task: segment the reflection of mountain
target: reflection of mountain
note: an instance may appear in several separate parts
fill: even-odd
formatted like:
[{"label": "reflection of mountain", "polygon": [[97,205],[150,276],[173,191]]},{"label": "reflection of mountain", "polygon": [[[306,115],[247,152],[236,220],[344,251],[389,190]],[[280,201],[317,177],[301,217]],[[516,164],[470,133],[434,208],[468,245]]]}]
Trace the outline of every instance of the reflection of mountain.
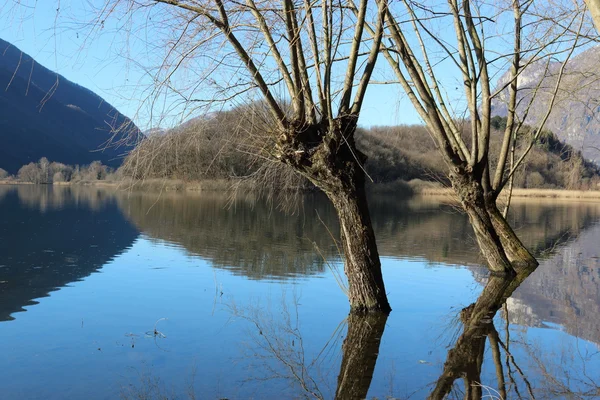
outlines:
[{"label": "reflection of mountain", "polygon": [[553,255],[542,262],[539,268],[522,285],[515,293],[509,308],[509,317],[512,322],[530,326],[540,326],[544,323],[553,323],[562,325],[568,333],[581,337],[594,342],[600,343],[600,289],[600,251],[598,244],[600,237],[600,222],[589,229],[581,233],[576,239],[557,249]]},{"label": "reflection of mountain", "polygon": [[[14,46],[0,39],[0,134],[0,139],[3,145],[0,149],[0,166],[11,173],[16,173],[21,166],[44,157],[68,164],[88,164],[95,160],[100,160],[105,164],[115,167],[121,164],[121,156],[130,150],[130,146],[106,146],[106,141],[118,142],[131,134],[130,142],[135,143],[139,134],[138,130],[129,119],[121,114],[111,105],[89,90],[75,84],[44,67]],[[112,138],[114,129],[124,128]]]},{"label": "reflection of mountain", "polygon": [[0,187],[0,269],[0,321],[10,320],[12,313],[23,310],[24,306],[35,304],[34,299],[46,296],[52,291],[84,278],[97,270],[132,244],[138,234],[134,227],[124,219],[116,204],[100,191],[92,189],[56,188],[30,185],[15,187]]}]

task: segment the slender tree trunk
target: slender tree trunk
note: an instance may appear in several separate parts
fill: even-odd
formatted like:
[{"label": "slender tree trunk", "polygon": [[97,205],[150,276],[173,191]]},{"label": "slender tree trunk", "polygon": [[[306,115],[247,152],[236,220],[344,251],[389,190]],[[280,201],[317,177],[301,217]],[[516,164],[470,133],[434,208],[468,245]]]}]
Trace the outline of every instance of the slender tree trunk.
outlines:
[{"label": "slender tree trunk", "polygon": [[382,313],[375,313],[367,315],[350,314],[348,318],[348,332],[342,347],[343,353],[335,398],[341,400],[365,399],[371,383],[379,352],[380,343],[388,316]]},{"label": "slender tree trunk", "polygon": [[378,312],[389,313],[391,308],[388,302],[383,279],[380,260],[368,207],[364,184],[364,173],[354,171],[353,176],[347,177],[338,191],[327,193],[337,212],[341,229],[341,237],[345,260],[344,270],[348,279],[349,293],[349,299],[352,313],[359,313]]},{"label": "slender tree trunk", "polygon": [[463,208],[467,214],[474,231],[476,239],[483,257],[486,261],[491,272],[500,275],[507,275],[514,274],[514,270],[505,252],[500,238],[497,232],[487,209],[483,188],[470,174],[452,174],[450,177],[454,189],[458,196]]},{"label": "slender tree trunk", "polygon": [[512,265],[514,269],[532,267],[538,265],[538,262],[523,244],[496,206],[495,202],[488,202],[487,209],[494,227],[501,241],[505,253]]}]

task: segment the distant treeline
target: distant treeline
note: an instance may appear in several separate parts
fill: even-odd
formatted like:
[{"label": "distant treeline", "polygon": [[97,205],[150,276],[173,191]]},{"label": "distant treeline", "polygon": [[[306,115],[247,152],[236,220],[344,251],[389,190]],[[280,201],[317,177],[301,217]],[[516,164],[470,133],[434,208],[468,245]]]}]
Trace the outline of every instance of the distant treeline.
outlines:
[{"label": "distant treeline", "polygon": [[[22,167],[13,179],[35,183],[72,182],[129,179],[161,179],[178,180],[186,182],[216,180],[226,181],[261,175],[263,181],[268,181],[271,189],[280,189],[284,187],[313,187],[310,183],[277,162],[270,161],[268,155],[260,152],[268,148],[269,136],[248,128],[236,110],[216,114],[210,118],[192,120],[170,131],[151,134],[138,145],[125,159],[122,167],[115,171],[98,161],[85,166],[71,166],[56,162],[49,162],[45,157],[36,163],[30,163]],[[443,185],[449,185],[444,162],[426,128],[419,125],[403,125],[390,127],[376,127],[358,130],[356,135],[357,147],[369,157],[364,168],[374,183],[388,183],[418,181],[438,182]],[[515,186],[525,188],[548,188],[578,190],[599,189],[600,181],[600,168],[594,163],[584,159],[581,152],[562,142],[551,132],[544,131],[515,176]],[[497,157],[500,150],[506,118],[496,117],[492,120],[491,150],[490,157]],[[525,136],[534,135],[530,128],[524,127],[519,135]],[[468,144],[470,136],[468,129],[469,124],[465,124],[464,137]],[[0,179],[7,179],[10,175],[0,168]],[[519,154],[524,150],[518,147],[515,154]]]},{"label": "distant treeline", "polygon": [[[258,173],[265,164],[278,164],[269,161],[267,157],[260,154],[260,145],[268,145],[257,132],[250,132],[236,111],[218,113],[210,119],[193,120],[173,130],[151,135],[143,141],[130,153],[120,171],[123,176],[139,179],[157,178],[196,181],[215,179],[234,179]],[[356,135],[357,147],[369,157],[364,168],[375,184],[417,180],[438,182],[445,185],[449,185],[444,162],[426,128],[418,125],[389,127],[378,127],[358,130]],[[597,189],[600,182],[600,170],[597,165],[584,159],[581,152],[562,142],[551,132],[545,131],[529,154],[523,166],[515,176],[515,187],[532,188]],[[498,157],[500,150],[506,118],[496,117],[492,120],[491,157]],[[282,178],[283,170],[280,166],[279,170],[268,176],[275,182],[283,182],[287,179]],[[528,136],[533,134],[530,128],[524,127],[519,135]],[[467,122],[464,131],[465,140],[469,143],[470,135]],[[524,149],[516,148],[516,155],[520,154]]]},{"label": "distant treeline", "polygon": [[[388,182],[396,180],[409,181],[415,179],[440,182],[446,185],[450,184],[446,174],[447,169],[425,126],[397,126],[395,127],[377,127],[359,131],[356,136],[358,146],[369,158],[366,164],[366,170],[375,182]],[[584,159],[581,152],[562,142],[551,131],[543,131],[538,141],[527,156],[523,165],[515,175],[515,186],[523,188],[560,188],[578,190],[598,189],[600,182],[600,167],[591,161]],[[490,154],[492,161],[496,161],[499,155],[502,141],[505,118],[496,117],[492,122],[493,128],[490,145],[491,149]],[[529,136],[534,134],[529,127],[524,127],[518,135]],[[523,148],[517,147],[515,152],[517,156],[523,152]],[[465,135],[465,141],[469,141],[470,133]],[[529,140],[521,140],[523,144]]]},{"label": "distant treeline", "polygon": [[32,162],[21,167],[16,175],[12,176],[2,169],[0,169],[0,179],[7,180],[13,180],[21,182],[28,182],[38,184],[47,184],[69,182],[87,182],[111,180],[117,180],[115,171],[111,168],[103,164],[99,161],[94,161],[88,165],[81,166],[77,165],[73,166],[64,164],[59,162],[51,162],[43,156],[37,163]]}]

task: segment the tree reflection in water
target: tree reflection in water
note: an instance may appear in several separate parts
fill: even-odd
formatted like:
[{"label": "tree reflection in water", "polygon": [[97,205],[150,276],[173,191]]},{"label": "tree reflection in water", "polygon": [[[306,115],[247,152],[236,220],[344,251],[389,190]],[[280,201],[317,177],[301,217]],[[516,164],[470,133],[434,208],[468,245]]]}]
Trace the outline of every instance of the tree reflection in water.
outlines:
[{"label": "tree reflection in water", "polygon": [[[250,379],[267,380],[278,379],[285,380],[292,386],[299,388],[305,398],[324,399],[333,398],[341,400],[365,399],[372,381],[381,341],[388,315],[375,313],[367,315],[351,314],[340,323],[324,346],[314,357],[307,359],[306,344],[302,336],[298,312],[299,298],[294,294],[291,307],[283,294],[280,309],[276,310],[270,306],[264,308],[257,305],[240,308],[233,304],[229,306],[233,316],[249,321],[251,328],[247,335],[250,339],[245,348],[244,359],[252,359],[250,367],[261,374]],[[347,326],[346,335],[341,346],[342,357],[335,394],[326,392],[330,361],[337,357],[345,325]]]},{"label": "tree reflection in water", "polygon": [[[506,354],[510,356],[507,345],[502,342],[494,325],[494,318],[497,312],[512,294],[529,275],[533,272],[536,268],[525,268],[517,271],[516,277],[510,278],[490,276],[484,289],[476,302],[463,309],[460,313],[460,319],[463,325],[463,330],[452,349],[448,353],[442,374],[437,381],[429,399],[444,399],[453,389],[455,380],[462,378],[464,382],[464,399],[481,399],[485,394],[489,396],[506,399],[507,395],[506,385],[500,351],[500,345],[504,348]],[[489,339],[494,363],[496,368],[497,389],[482,386],[481,371],[487,339]],[[527,378],[522,376],[528,391],[528,397],[534,397]],[[519,393],[510,369],[510,363],[507,363],[511,383],[515,384],[515,392]],[[513,358],[513,365],[521,372]]]}]

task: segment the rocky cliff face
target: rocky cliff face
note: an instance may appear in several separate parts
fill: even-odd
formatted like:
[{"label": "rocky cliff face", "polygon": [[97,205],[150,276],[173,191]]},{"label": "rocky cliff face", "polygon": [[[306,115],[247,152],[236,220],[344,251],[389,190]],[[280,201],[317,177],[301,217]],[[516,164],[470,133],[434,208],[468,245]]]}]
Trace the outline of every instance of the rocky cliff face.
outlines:
[{"label": "rocky cliff face", "polygon": [[[43,157],[68,164],[88,164],[96,159],[111,166],[119,166],[123,157],[139,137],[139,130],[128,118],[121,114],[111,105],[89,90],[80,86],[49,70],[11,44],[0,39],[0,167],[14,174],[23,165]],[[111,145],[118,142],[125,144],[121,146]]]},{"label": "rocky cliff face", "polygon": [[[585,157],[600,163],[600,76],[597,69],[600,64],[600,45],[586,50],[570,60],[565,69],[556,104],[544,128],[552,131],[563,141],[582,151]],[[518,102],[518,114],[523,115],[537,89],[537,93],[525,122],[530,125],[535,126],[546,114],[552,91],[554,90],[561,63],[557,62],[548,64],[539,62],[527,67],[518,80],[519,93]],[[507,89],[492,102],[492,115],[507,116],[506,101],[508,97]],[[508,80],[508,72],[497,81],[496,87],[501,88]]]}]

